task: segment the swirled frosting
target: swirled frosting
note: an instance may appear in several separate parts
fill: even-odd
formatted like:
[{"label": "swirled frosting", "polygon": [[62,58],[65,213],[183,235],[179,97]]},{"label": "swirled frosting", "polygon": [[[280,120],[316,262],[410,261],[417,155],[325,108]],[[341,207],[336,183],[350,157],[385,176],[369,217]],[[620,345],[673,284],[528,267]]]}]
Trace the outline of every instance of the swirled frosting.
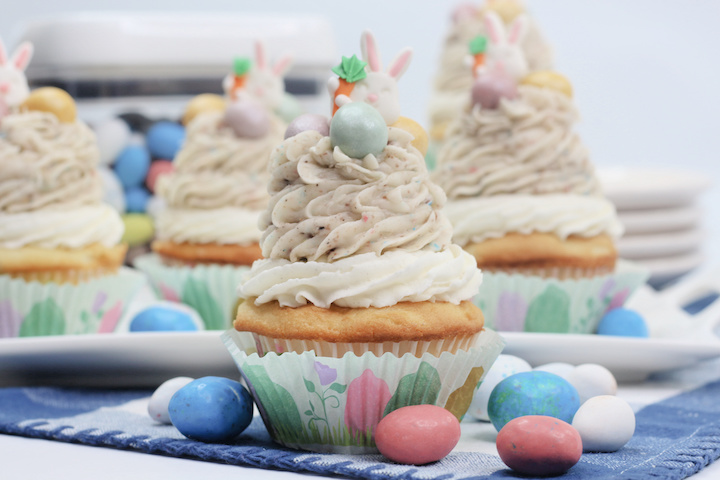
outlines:
[{"label": "swirled frosting", "polygon": [[564,240],[572,235],[590,238],[604,233],[617,240],[624,230],[617,217],[614,205],[604,198],[579,195],[557,195],[502,195],[449,201],[446,207],[446,212],[454,227],[453,240],[460,245],[478,243],[490,238],[499,238],[510,232],[529,234],[534,232],[551,233]]},{"label": "swirled frosting", "polygon": [[297,307],[309,303],[322,308],[329,308],[331,304],[348,308],[385,307],[401,302],[442,301],[457,304],[474,296],[477,292],[482,280],[482,275],[478,269],[474,258],[456,245],[451,245],[441,252],[392,250],[379,256],[372,252],[349,256],[331,263],[314,261],[302,262],[291,262],[285,259],[266,259],[257,261],[238,292],[241,297],[257,297],[258,304],[276,301],[282,306]]},{"label": "swirled frosting", "polygon": [[600,187],[586,149],[573,129],[577,114],[571,99],[559,92],[549,89],[531,86],[520,86],[518,98],[511,100],[503,99],[497,109],[483,109],[478,105],[451,125],[444,146],[439,154],[437,171],[433,172],[433,180],[443,187],[450,199],[507,194],[534,194],[573,193],[583,195],[600,195]]},{"label": "swirled frosting", "polygon": [[168,209],[159,215],[156,222],[157,238],[161,240],[171,240],[177,243],[209,243],[247,245],[259,243],[261,233],[258,227],[258,222],[260,211],[234,207],[226,207],[214,209]]},{"label": "swirled frosting", "polygon": [[0,212],[9,213],[31,212],[40,209],[65,209],[98,202],[102,199],[101,181],[96,171],[99,154],[94,134],[83,122],[62,123],[50,113],[32,111],[25,113],[13,114],[2,119],[0,142]]},{"label": "swirled frosting", "polygon": [[264,230],[261,244],[265,258],[299,261],[314,261],[331,262],[354,255],[372,252],[378,255],[395,250],[410,252],[426,249],[440,251],[450,244],[451,226],[441,209],[447,199],[441,189],[430,181],[422,155],[410,143],[413,137],[407,131],[390,127],[387,147],[377,156],[371,154],[362,159],[350,158],[338,148],[333,148],[329,139],[314,131],[305,131],[285,141],[273,152],[271,164],[272,177],[268,189],[272,196],[268,209],[261,218],[260,228]]},{"label": "swirled frosting", "polygon": [[110,248],[119,243],[123,233],[124,225],[117,212],[108,205],[100,203],[96,205],[88,205],[66,210],[41,210],[10,214],[0,211],[0,247],[10,249],[16,249],[28,246],[48,249],[65,248],[79,248],[98,243]]}]

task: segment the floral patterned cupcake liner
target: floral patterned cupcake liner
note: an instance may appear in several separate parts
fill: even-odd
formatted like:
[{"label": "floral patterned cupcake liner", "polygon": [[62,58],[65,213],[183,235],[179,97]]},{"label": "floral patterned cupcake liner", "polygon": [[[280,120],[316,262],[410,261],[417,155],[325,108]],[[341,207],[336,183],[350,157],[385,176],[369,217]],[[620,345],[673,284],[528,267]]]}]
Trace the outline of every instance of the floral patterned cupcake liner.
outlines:
[{"label": "floral patterned cupcake liner", "polygon": [[644,283],[648,277],[648,271],[643,267],[621,260],[613,273],[590,278],[570,279],[558,279],[516,274],[484,272],[482,288],[473,301],[484,311],[486,325],[499,331],[559,333],[575,333],[586,334],[595,332],[600,321],[608,310],[622,306],[635,289]]},{"label": "floral patterned cupcake liner", "polygon": [[43,283],[0,275],[0,338],[36,336],[105,333],[113,332],[128,305],[136,293],[146,282],[145,276],[129,268],[122,268],[115,274],[101,277],[75,285],[71,284]]},{"label": "floral patterned cupcake liner", "polygon": [[312,451],[356,454],[377,452],[374,440],[374,429],[385,414],[404,406],[427,404],[443,406],[460,419],[467,411],[476,387],[502,350],[505,341],[492,330],[485,330],[478,338],[473,348],[435,356],[428,353],[418,357],[409,354],[399,357],[389,353],[378,356],[370,352],[359,356],[349,352],[340,358],[318,356],[313,352],[277,354],[273,352],[260,356],[255,349],[255,341],[250,333],[230,330],[223,334],[223,340],[251,391],[265,424],[273,439],[284,446]]},{"label": "floral patterned cupcake liner", "polygon": [[142,255],[134,260],[134,266],[147,275],[158,296],[163,299],[183,303],[192,307],[200,314],[207,330],[223,330],[231,327],[238,302],[236,289],[249,267],[217,264],[200,264],[193,266],[172,266],[165,264],[157,254]]}]

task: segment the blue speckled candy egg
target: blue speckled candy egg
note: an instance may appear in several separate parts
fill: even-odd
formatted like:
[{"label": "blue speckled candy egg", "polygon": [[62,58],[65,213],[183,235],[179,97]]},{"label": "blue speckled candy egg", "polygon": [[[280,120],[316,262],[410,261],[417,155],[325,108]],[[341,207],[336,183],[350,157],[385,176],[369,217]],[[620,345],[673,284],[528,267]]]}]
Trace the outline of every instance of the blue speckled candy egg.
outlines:
[{"label": "blue speckled candy egg", "polygon": [[147,204],[151,194],[143,187],[131,187],[125,191],[126,211],[130,213],[145,213],[147,209]]},{"label": "blue speckled candy egg", "polygon": [[497,384],[504,379],[518,373],[527,372],[532,370],[531,366],[524,360],[518,357],[510,355],[500,355],[489,370],[479,385],[474,394],[472,402],[468,411],[476,420],[489,421],[488,413],[488,404],[491,393]]},{"label": "blue speckled candy egg", "polygon": [[151,154],[155,157],[166,159],[173,159],[180,149],[185,138],[185,130],[183,126],[174,122],[162,121],[156,123],[149,128],[146,135],[146,142]]},{"label": "blue speckled candy egg", "polygon": [[605,314],[599,323],[597,333],[603,335],[633,337],[638,337],[645,338],[649,337],[649,332],[646,324],[642,316],[632,310],[624,308],[616,308]]},{"label": "blue speckled candy egg", "polygon": [[382,152],[388,142],[388,128],[381,114],[373,107],[363,102],[352,102],[339,108],[330,122],[330,139],[333,147],[339,147],[341,151],[351,158],[361,159],[371,153],[376,155]]},{"label": "blue speckled candy egg", "polygon": [[117,158],[113,167],[115,173],[123,186],[125,190],[142,185],[148,172],[150,164],[150,155],[147,149],[142,146],[131,144],[122,150]]},{"label": "blue speckled candy egg", "polygon": [[199,329],[192,316],[181,310],[162,305],[157,305],[146,308],[134,316],[129,325],[129,331],[134,332],[165,331],[195,331]]},{"label": "blue speckled candy egg", "polygon": [[198,379],[191,382],[181,389],[171,398],[168,409],[171,422],[185,437],[208,443],[229,441],[244,431],[251,422],[253,414],[253,405],[251,396],[245,388],[239,383],[226,378],[216,377],[211,376]]},{"label": "blue speckled candy egg", "polygon": [[543,415],[558,418],[568,423],[572,422],[574,415],[580,406],[579,397],[577,391],[569,382],[558,376],[547,372],[537,371],[531,371],[510,376],[499,383],[491,393],[488,406],[488,413],[490,420],[498,431],[512,419],[529,415]]}]

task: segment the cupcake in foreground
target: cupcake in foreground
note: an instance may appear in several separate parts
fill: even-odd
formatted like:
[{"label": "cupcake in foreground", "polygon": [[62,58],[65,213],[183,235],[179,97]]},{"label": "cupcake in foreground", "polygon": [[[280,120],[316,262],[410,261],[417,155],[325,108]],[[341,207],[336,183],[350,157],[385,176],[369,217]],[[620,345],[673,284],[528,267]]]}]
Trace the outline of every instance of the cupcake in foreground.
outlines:
[{"label": "cupcake in foreground", "polygon": [[259,220],[260,214],[269,201],[267,165],[271,150],[282,140],[287,125],[272,112],[282,93],[282,75],[289,66],[289,59],[283,59],[273,66],[265,64],[263,47],[258,43],[257,60],[253,66],[248,59],[236,59],[233,87],[228,89],[229,99],[204,95],[190,102],[184,118],[188,123],[186,141],[173,162],[173,172],[158,179],[157,192],[167,206],[156,218],[156,238],[151,245],[155,254],[136,259],[135,266],[148,274],[162,296],[171,300],[181,300],[197,309],[210,329],[228,328],[232,319],[231,310],[236,301],[233,288],[246,268],[255,260],[261,258]]},{"label": "cupcake in foreground", "polygon": [[[123,223],[114,208],[102,202],[101,181],[96,171],[99,153],[92,130],[77,118],[74,100],[64,91],[50,87],[25,92],[19,100],[12,97],[19,85],[10,85],[9,92],[12,102],[4,101],[7,115],[0,119],[0,253],[0,337],[112,331],[129,297],[139,285],[140,275],[119,271],[127,248],[119,243],[123,232]],[[20,75],[33,53],[29,44],[23,44],[10,63],[3,60],[5,55],[0,54],[0,69],[11,69]]]},{"label": "cupcake in foreground", "polygon": [[[512,24],[518,20],[527,24],[522,36],[509,38],[507,42],[509,46],[518,45],[524,53],[528,71],[546,70],[552,67],[552,54],[551,49],[542,35],[535,21],[527,15],[523,3],[519,0],[486,0],[482,6],[464,4],[455,8],[451,20],[451,25],[444,43],[429,108],[431,128],[430,135],[432,140],[441,141],[449,124],[454,121],[467,103],[467,92],[472,87],[473,75],[466,61],[469,51],[468,46],[474,38],[487,34],[488,29],[484,20],[487,12],[497,13],[497,19],[510,30]],[[485,54],[484,48],[470,52],[476,57]]]},{"label": "cupcake in foreground", "polygon": [[225,342],[248,383],[273,438],[286,446],[317,451],[359,452],[375,451],[373,431],[382,416],[402,406],[427,403],[443,406],[460,418],[468,408],[475,386],[503,348],[500,337],[484,327],[483,314],[471,301],[483,279],[472,256],[450,242],[452,229],[443,212],[445,194],[429,180],[422,153],[413,145],[415,123],[400,116],[396,84],[411,60],[411,50],[403,50],[384,72],[372,34],[365,32],[361,41],[364,60],[344,57],[329,85],[336,109],[327,136],[313,129],[296,132],[273,151],[271,163],[270,203],[261,220],[263,260],[256,261],[237,291],[242,299],[233,328],[225,334]]},{"label": "cupcake in foreground", "polygon": [[[614,207],[603,195],[587,150],[573,129],[578,116],[572,101],[572,86],[566,78],[553,71],[534,72],[519,78],[511,73],[518,70],[502,60],[489,58],[467,95],[472,99],[470,106],[450,127],[432,179],[445,189],[449,199],[447,213],[454,228],[454,239],[475,257],[491,285],[500,280],[508,284],[500,295],[497,288],[489,287],[478,298],[490,313],[489,322],[501,329],[590,333],[617,292],[633,289],[640,276],[615,277],[617,256],[615,242],[622,232]],[[489,21],[489,44],[505,37],[502,27]],[[532,294],[512,290],[527,288],[526,282],[533,282]],[[554,279],[556,283],[546,283],[544,279]]]}]

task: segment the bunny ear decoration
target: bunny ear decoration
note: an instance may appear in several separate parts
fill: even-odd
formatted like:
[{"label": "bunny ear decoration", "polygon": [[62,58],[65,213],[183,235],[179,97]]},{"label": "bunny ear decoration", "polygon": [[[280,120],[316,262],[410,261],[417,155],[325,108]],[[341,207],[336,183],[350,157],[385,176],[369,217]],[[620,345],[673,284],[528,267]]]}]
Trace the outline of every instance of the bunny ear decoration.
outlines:
[{"label": "bunny ear decoration", "polygon": [[370,31],[367,30],[362,33],[361,40],[361,52],[364,61],[368,63],[371,71],[378,72],[382,71],[382,66],[380,54],[375,41],[374,37]]},{"label": "bunny ear decoration", "polygon": [[273,65],[272,72],[275,76],[283,77],[290,67],[292,63],[292,57],[289,55],[284,55]]},{"label": "bunny ear decoration", "polygon": [[262,70],[266,69],[266,63],[265,46],[263,42],[259,40],[255,42],[255,57],[257,67]]},{"label": "bunny ear decoration", "polygon": [[490,11],[484,16],[484,21],[490,42],[496,45],[506,43],[506,37],[505,28],[502,19],[494,11]]},{"label": "bunny ear decoration", "polygon": [[397,55],[388,68],[387,72],[389,75],[397,80],[402,76],[409,66],[410,62],[412,58],[413,52],[411,48],[405,48]]},{"label": "bunny ear decoration", "polygon": [[34,49],[32,44],[29,42],[23,42],[16,50],[13,56],[12,61],[16,68],[21,71],[25,70],[29,63],[32,57]]},{"label": "bunny ear decoration", "polygon": [[522,40],[527,32],[528,22],[528,17],[523,14],[515,18],[515,19],[510,26],[508,37],[508,41],[510,44],[519,45]]}]

